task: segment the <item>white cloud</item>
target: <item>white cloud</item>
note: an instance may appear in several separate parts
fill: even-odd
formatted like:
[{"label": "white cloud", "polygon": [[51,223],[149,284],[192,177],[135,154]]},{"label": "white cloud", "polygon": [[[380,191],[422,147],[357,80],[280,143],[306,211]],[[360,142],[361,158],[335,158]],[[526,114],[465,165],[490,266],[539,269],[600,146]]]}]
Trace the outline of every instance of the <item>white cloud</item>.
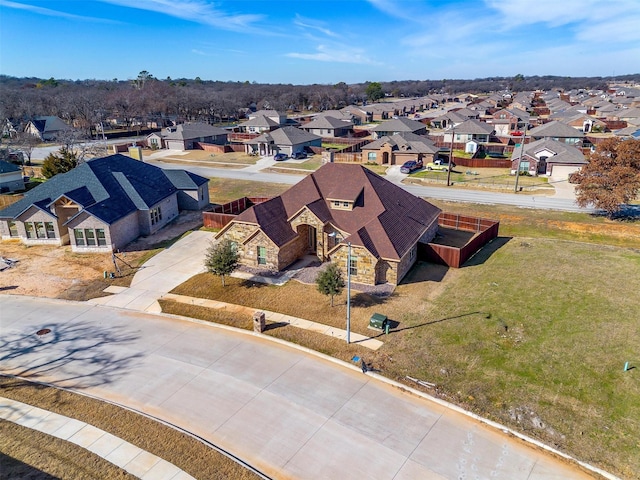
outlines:
[{"label": "white cloud", "polygon": [[327,36],[336,38],[340,36],[325,26],[325,23],[310,19],[306,18],[296,15],[296,18],[293,23],[296,25],[305,29],[310,29],[318,31],[322,33]]},{"label": "white cloud", "polygon": [[364,54],[362,50],[353,48],[350,49],[343,46],[331,47],[324,45],[318,45],[316,53],[300,53],[294,52],[285,54],[287,57],[326,62],[333,62],[359,64],[380,65],[380,63],[369,58]]},{"label": "white cloud", "polygon": [[101,0],[101,1],[125,7],[151,11],[193,22],[208,25],[227,30],[240,31],[245,31],[255,33],[260,32],[253,24],[263,19],[263,15],[245,14],[232,14],[219,10],[211,3],[205,0],[139,0],[135,2],[128,0]]},{"label": "white cloud", "polygon": [[117,24],[122,23],[113,20],[77,15],[32,5],[23,4],[7,0],[0,0],[0,6],[10,8],[29,11],[38,14],[46,16],[57,17],[73,20],[96,22],[100,23]]}]

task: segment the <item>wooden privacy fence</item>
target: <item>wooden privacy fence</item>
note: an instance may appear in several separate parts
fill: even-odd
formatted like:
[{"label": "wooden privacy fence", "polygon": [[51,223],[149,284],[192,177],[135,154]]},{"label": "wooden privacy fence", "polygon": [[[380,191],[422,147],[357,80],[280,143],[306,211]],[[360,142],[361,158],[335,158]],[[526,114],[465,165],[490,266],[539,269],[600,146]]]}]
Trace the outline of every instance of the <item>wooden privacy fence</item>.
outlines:
[{"label": "wooden privacy fence", "polygon": [[203,223],[206,228],[222,228],[232,221],[235,217],[250,207],[270,199],[267,197],[243,197],[225,204],[215,206],[210,212],[203,212]]},{"label": "wooden privacy fence", "polygon": [[467,244],[460,248],[451,246],[432,243],[424,244],[418,244],[419,250],[419,258],[434,263],[442,264],[454,268],[459,268],[472,256],[481,248],[492,240],[497,237],[499,228],[499,222],[487,219],[480,218],[447,213],[441,213],[439,219],[439,226],[446,228],[451,228],[457,230],[470,231],[476,233]]}]

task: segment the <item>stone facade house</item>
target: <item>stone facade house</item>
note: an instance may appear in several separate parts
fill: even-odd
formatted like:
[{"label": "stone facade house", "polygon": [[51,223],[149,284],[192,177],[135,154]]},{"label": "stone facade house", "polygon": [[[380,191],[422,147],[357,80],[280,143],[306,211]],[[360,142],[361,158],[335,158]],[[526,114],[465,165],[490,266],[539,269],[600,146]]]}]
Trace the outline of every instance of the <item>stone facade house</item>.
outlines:
[{"label": "stone facade house", "polygon": [[[337,262],[346,277],[348,266],[353,282],[372,285],[384,283],[398,284],[416,261],[418,242],[429,243],[437,232],[440,209],[395,185],[361,165],[328,163],[279,196],[251,207],[240,214],[216,235],[216,239],[228,239],[237,250],[243,265],[280,271],[306,254],[316,255],[319,260]],[[347,267],[349,244],[351,248],[350,263]]]},{"label": "stone facade house", "polygon": [[117,250],[139,237],[151,235],[176,218],[180,210],[201,209],[209,204],[208,179],[184,170],[165,170],[119,154],[90,160],[68,172],[57,175],[26,193],[24,198],[0,211],[0,236],[4,239],[16,238],[28,245],[48,244],[53,245],[70,245],[74,252],[105,252]]},{"label": "stone facade house", "polygon": [[380,165],[401,165],[406,162],[412,160],[422,160],[425,164],[433,161],[438,152],[438,148],[434,144],[428,137],[418,135],[411,133],[401,133],[390,137],[385,136],[370,143],[362,147],[363,160],[367,162],[374,162]]}]

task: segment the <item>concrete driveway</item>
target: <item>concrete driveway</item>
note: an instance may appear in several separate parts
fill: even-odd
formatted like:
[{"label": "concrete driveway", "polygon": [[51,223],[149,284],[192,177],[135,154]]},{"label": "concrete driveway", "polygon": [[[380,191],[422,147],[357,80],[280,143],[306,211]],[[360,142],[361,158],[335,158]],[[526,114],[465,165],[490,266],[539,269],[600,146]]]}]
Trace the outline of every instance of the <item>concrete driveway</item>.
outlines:
[{"label": "concrete driveway", "polygon": [[206,271],[204,264],[206,251],[214,237],[213,232],[194,231],[150,259],[142,267],[135,275],[129,288],[117,287],[111,287],[107,290],[115,294],[90,300],[90,303],[141,311],[161,312],[157,299],[164,295],[196,274]]},{"label": "concrete driveway", "polygon": [[[592,478],[577,468],[445,406],[391,386],[349,365],[312,354],[251,334],[162,315],[147,314],[85,303],[5,295],[0,297],[0,368],[2,372],[52,382],[125,405],[175,424],[220,446],[273,478],[302,479],[460,479],[486,478],[510,480],[575,479]],[[35,335],[40,328],[51,328],[51,334]]]}]

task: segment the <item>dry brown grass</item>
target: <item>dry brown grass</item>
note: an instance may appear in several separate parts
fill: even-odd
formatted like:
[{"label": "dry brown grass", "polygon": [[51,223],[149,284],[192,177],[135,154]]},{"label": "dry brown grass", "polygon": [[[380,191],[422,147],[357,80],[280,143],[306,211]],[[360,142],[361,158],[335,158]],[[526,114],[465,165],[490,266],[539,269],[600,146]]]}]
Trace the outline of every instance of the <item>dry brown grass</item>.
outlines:
[{"label": "dry brown grass", "polygon": [[[437,384],[437,390],[428,391],[484,416],[496,420],[577,457],[629,479],[634,471],[640,471],[637,440],[640,436],[640,394],[634,370],[623,375],[622,365],[637,349],[637,320],[640,309],[640,254],[638,250],[550,239],[501,237],[470,261],[464,269],[450,269],[430,264],[418,264],[390,297],[381,299],[352,291],[352,331],[369,335],[368,317],[376,311],[399,323],[388,336],[380,335],[384,347],[375,352],[290,326],[269,329],[267,333],[348,361],[357,353],[390,378],[405,382],[407,375]],[[173,292],[285,313],[341,328],[345,326],[346,308],[343,294],[331,309],[328,298],[316,291],[315,286],[291,282],[282,287],[253,284],[233,278],[224,289],[217,277],[202,273]],[[172,313],[203,317],[189,306],[172,305]],[[610,288],[601,282],[607,277],[612,283]],[[247,314],[243,328],[251,328]]]},{"label": "dry brown grass", "polygon": [[15,203],[23,198],[23,195],[19,194],[3,194],[1,195],[0,196],[0,209],[3,209],[14,203]]},{"label": "dry brown grass", "polygon": [[[246,480],[258,478],[255,474],[194,438],[146,417],[110,404],[58,389],[0,376],[0,395],[76,419],[95,426],[129,442],[177,466],[196,478],[207,479],[211,478],[220,479]],[[0,435],[0,444],[3,452],[8,453],[5,449],[3,443],[13,444],[19,441],[20,437],[14,437],[11,431],[11,435]],[[63,478],[121,478],[117,475],[98,476],[88,475],[76,477],[59,476]],[[68,455],[56,445],[50,448],[51,456]],[[82,457],[77,457],[79,469],[85,465]],[[44,448],[43,444],[37,443],[36,448]],[[89,466],[94,460],[88,459]]]},{"label": "dry brown grass", "polygon": [[209,184],[209,190],[211,201],[219,204],[223,204],[245,196],[258,197],[272,197],[281,194],[292,185],[263,182],[257,182],[246,180],[239,180],[216,178],[211,178]]},{"label": "dry brown grass", "polygon": [[57,478],[70,480],[74,479],[83,480],[88,478],[95,479],[133,479],[137,478],[93,453],[77,445],[43,433],[0,419],[0,478],[11,479],[52,480]]}]

